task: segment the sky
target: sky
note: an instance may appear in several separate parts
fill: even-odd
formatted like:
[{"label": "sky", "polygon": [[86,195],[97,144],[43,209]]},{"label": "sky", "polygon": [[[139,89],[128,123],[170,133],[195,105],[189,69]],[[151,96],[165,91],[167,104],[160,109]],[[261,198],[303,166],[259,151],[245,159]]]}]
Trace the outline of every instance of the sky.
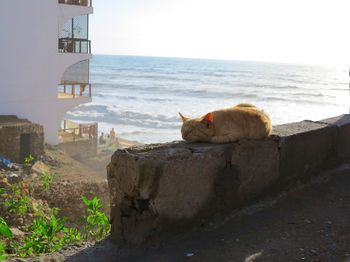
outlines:
[{"label": "sky", "polygon": [[92,41],[93,54],[130,55],[179,57],[242,60],[291,63],[316,64],[349,65],[350,61],[350,0],[93,0],[94,13],[90,18],[90,37]]}]

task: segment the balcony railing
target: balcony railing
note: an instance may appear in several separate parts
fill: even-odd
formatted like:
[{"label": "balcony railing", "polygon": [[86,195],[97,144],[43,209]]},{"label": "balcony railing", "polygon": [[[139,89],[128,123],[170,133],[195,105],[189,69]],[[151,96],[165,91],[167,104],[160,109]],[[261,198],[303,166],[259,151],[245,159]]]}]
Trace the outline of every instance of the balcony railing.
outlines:
[{"label": "balcony railing", "polygon": [[82,124],[76,123],[72,121],[64,120],[63,123],[63,128],[59,130],[59,139],[61,143],[68,142],[72,142],[84,140],[88,140],[92,142],[97,143],[98,129],[98,127],[97,123]]},{"label": "balcony railing", "polygon": [[65,82],[58,86],[58,98],[61,99],[73,99],[85,97],[86,98],[90,98],[92,97],[91,84],[75,83],[69,82]]},{"label": "balcony railing", "polygon": [[91,8],[92,4],[92,0],[58,0],[59,3],[62,4],[76,5],[81,6],[90,6]]},{"label": "balcony railing", "polygon": [[66,38],[60,38],[59,40],[59,44],[58,48],[60,53],[91,53],[91,41],[86,39]]}]

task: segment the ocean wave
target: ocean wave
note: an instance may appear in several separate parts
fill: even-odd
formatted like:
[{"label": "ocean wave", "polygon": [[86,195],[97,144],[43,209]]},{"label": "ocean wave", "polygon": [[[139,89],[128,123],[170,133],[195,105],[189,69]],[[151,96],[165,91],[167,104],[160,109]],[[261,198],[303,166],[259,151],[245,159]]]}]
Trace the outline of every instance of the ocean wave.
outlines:
[{"label": "ocean wave", "polygon": [[181,125],[176,110],[187,112],[191,115],[196,115],[244,101],[261,105],[273,116],[273,121],[279,123],[302,120],[310,116],[321,119],[326,115],[336,112],[342,112],[343,108],[347,108],[348,76],[347,70],[340,71],[314,66],[305,66],[285,64],[232,61],[160,58],[104,56],[95,56],[92,61],[90,79],[92,84],[93,102],[83,105],[68,113],[68,119],[83,121],[96,121],[108,129],[112,126],[119,127],[121,132],[135,140],[148,141],[146,137],[154,137],[151,139],[162,141],[171,134],[177,134]]},{"label": "ocean wave", "polygon": [[99,121],[119,125],[128,125],[140,127],[157,128],[165,129],[174,128],[178,128],[181,124],[177,115],[172,117],[161,114],[144,113],[135,111],[127,110],[120,109],[115,106],[111,106],[91,104],[92,105],[87,104],[80,106],[75,110],[67,113],[70,118],[74,120],[79,120],[99,122]]}]

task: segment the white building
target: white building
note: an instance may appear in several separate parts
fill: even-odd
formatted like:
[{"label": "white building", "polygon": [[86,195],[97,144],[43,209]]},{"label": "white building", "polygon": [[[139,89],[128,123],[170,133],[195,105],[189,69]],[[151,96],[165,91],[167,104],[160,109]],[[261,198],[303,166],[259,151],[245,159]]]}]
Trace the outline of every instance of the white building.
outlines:
[{"label": "white building", "polygon": [[25,118],[44,126],[45,136],[45,141],[50,144],[59,144],[59,131],[62,127],[63,120],[66,112],[83,103],[91,102],[91,87],[89,83],[89,60],[91,56],[91,47],[89,37],[89,14],[92,14],[91,0],[1,0],[0,15],[0,115],[16,115],[21,118]]}]

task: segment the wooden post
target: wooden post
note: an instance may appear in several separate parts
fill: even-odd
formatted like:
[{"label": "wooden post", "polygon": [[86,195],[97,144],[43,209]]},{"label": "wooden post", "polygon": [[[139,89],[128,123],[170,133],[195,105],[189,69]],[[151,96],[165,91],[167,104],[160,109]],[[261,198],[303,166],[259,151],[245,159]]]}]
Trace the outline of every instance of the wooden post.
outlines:
[{"label": "wooden post", "polygon": [[89,84],[89,96],[91,99],[92,95],[91,88],[91,84]]},{"label": "wooden post", "polygon": [[64,94],[66,94],[66,81],[64,81]]},{"label": "wooden post", "polygon": [[72,88],[72,93],[74,100],[75,98],[75,86],[73,83]]}]

